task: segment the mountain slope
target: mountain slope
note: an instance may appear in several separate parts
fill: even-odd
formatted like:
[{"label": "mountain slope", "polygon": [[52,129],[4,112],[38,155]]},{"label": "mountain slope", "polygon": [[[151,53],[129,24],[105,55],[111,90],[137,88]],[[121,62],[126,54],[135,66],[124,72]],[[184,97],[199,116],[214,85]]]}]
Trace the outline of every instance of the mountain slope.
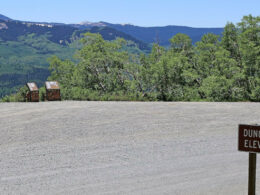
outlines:
[{"label": "mountain slope", "polygon": [[106,26],[102,27],[95,26],[90,29],[88,29],[76,31],[75,35],[80,36],[80,34],[82,34],[86,32],[97,33],[101,34],[104,39],[109,41],[114,40],[118,37],[123,38],[126,40],[131,41],[136,44],[138,48],[144,51],[149,51],[151,48],[148,44],[141,41],[125,33],[112,28]]},{"label": "mountain slope", "polygon": [[78,29],[69,25],[60,25],[62,24],[57,25],[46,23],[35,23],[15,21],[5,21],[0,19],[0,40],[5,41],[17,41],[19,37],[28,34],[36,33],[34,34],[38,35],[42,35],[49,34],[48,39],[53,42],[59,44],[66,45],[72,41],[72,36],[76,30],[78,36],[85,32],[100,33],[105,40],[113,40],[119,37],[135,42],[139,47],[141,49],[145,50],[149,50],[149,45],[125,33],[109,27],[93,27],[89,29],[81,30]]},{"label": "mountain slope", "polygon": [[[105,40],[113,40],[120,37],[133,42],[141,49],[146,50],[150,50],[148,44],[142,42],[124,33],[108,27],[101,27],[103,28],[96,27],[86,30],[82,30],[66,25],[61,24],[57,25],[48,23],[24,22],[12,20],[0,20],[0,98],[7,94],[13,93],[19,87],[29,81],[33,81],[40,85],[42,85],[49,75],[47,59],[52,56],[55,55],[62,59],[68,59],[73,60],[73,56],[75,52],[80,46],[78,42],[79,39],[85,32],[100,33]],[[135,51],[140,52],[137,48]]]},{"label": "mountain slope", "polygon": [[5,27],[0,30],[0,37],[2,41],[17,41],[19,36],[35,33],[35,34],[39,35],[50,34],[49,38],[52,42],[65,44],[65,42],[69,40],[73,32],[78,29],[66,25],[60,26],[56,26],[47,24],[33,23],[28,23],[17,21],[8,21],[0,20],[0,24],[4,25]]},{"label": "mountain slope", "polygon": [[146,43],[150,43],[158,42],[159,40],[160,45],[167,46],[170,44],[168,40],[178,33],[180,33],[187,34],[192,40],[193,44],[201,39],[201,37],[205,34],[209,33],[213,33],[219,35],[221,35],[224,29],[222,28],[195,28],[183,26],[176,26],[154,27],[143,27],[126,24],[127,25],[117,24],[113,24],[104,22],[101,22],[97,23],[83,23],[80,25],[76,25],[75,27],[82,29],[91,27],[96,24],[109,27],[125,33],[130,35]]},{"label": "mountain slope", "polygon": [[11,19],[1,14],[0,15],[0,19],[6,21],[11,20]]},{"label": "mountain slope", "polygon": [[219,35],[221,35],[223,31],[223,28],[196,28],[181,26],[176,26],[154,27],[142,27],[131,25],[124,25],[105,23],[108,26],[133,36],[134,37],[147,43],[151,43],[159,41],[160,44],[165,46],[170,44],[169,43],[169,39],[171,38],[178,33],[182,33],[187,35],[191,38],[193,43],[194,43],[200,40],[203,35],[209,33],[213,33]]}]

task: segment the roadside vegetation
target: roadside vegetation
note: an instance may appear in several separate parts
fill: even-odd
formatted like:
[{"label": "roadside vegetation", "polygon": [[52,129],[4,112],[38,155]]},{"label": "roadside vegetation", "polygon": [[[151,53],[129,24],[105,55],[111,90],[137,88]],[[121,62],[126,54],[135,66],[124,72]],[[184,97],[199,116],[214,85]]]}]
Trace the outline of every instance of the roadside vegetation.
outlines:
[{"label": "roadside vegetation", "polygon": [[167,49],[155,43],[149,55],[142,53],[138,54],[128,52],[122,48],[126,47],[127,42],[121,38],[114,41],[105,41],[100,34],[96,34],[86,33],[81,42],[83,46],[76,53],[76,60],[62,60],[58,57],[54,56],[49,59],[50,64],[49,69],[51,73],[49,80],[55,80],[59,82],[61,87],[62,99],[67,100],[118,100],[141,101],[260,101],[260,16],[254,17],[250,15],[244,17],[239,24],[228,23],[225,27],[222,37],[212,34],[207,34],[203,36],[201,40],[192,46],[192,40],[186,34],[178,34],[170,39],[171,46]]}]

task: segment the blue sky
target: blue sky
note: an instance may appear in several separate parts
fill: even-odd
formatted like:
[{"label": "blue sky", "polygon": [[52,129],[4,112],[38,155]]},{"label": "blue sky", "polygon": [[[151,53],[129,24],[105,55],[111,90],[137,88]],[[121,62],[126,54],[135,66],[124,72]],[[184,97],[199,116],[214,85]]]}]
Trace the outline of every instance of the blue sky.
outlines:
[{"label": "blue sky", "polygon": [[260,0],[1,0],[0,13],[14,19],[30,21],[47,22],[78,23],[85,21],[89,21],[93,22],[104,21],[112,23],[129,23],[141,26],[154,26],[177,25],[197,27],[223,27],[227,22],[231,22],[235,23],[239,22],[244,15],[252,14],[254,16],[260,16]]}]

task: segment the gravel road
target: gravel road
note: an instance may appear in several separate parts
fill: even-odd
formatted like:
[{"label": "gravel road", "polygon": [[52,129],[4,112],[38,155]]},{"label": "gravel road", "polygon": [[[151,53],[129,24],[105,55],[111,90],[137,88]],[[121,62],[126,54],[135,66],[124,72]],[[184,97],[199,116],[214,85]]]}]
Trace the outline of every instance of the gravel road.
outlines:
[{"label": "gravel road", "polygon": [[[239,123],[260,123],[260,103],[191,103],[173,102],[169,103],[114,102],[81,102],[66,101],[62,102],[26,103],[0,103],[0,194],[116,194],[160,194],[204,194],[243,195],[247,194],[248,160],[248,152],[237,152],[237,131]],[[260,168],[257,168],[257,193],[260,194]]]}]

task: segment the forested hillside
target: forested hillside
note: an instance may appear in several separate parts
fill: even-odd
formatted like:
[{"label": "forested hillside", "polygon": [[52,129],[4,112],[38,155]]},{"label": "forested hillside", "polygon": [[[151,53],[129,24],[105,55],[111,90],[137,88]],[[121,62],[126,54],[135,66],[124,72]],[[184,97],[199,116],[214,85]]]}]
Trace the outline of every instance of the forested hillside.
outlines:
[{"label": "forested hillside", "polygon": [[54,55],[64,60],[69,59],[73,61],[73,56],[77,49],[81,48],[80,38],[88,31],[101,34],[106,40],[114,40],[118,37],[125,38],[128,42],[128,47],[124,49],[137,53],[141,52],[141,48],[145,52],[149,51],[150,49],[149,45],[142,42],[124,33],[108,27],[99,28],[95,27],[92,29],[82,30],[66,25],[54,25],[45,23],[45,24],[25,22],[10,20],[0,20],[0,98],[8,94],[16,92],[18,88],[28,81],[32,81],[37,82],[40,87],[50,74],[48,70],[49,63],[48,63],[47,59]]},{"label": "forested hillside", "polygon": [[82,39],[84,46],[78,52],[78,63],[68,60],[63,61],[57,57],[52,58],[50,64],[50,69],[51,73],[50,80],[57,80],[61,85],[63,99],[86,100],[152,100],[175,101],[260,101],[260,16],[254,17],[250,15],[242,18],[241,22],[236,25],[228,23],[225,27],[222,39],[220,40],[218,35],[210,34],[204,35],[200,41],[193,45],[189,36],[180,33],[172,37],[170,41],[171,46],[168,50],[154,43],[151,53],[148,55],[143,54],[139,55],[131,54],[121,50],[125,43],[123,40],[119,40],[111,42],[105,41],[99,34],[88,34]]},{"label": "forested hillside", "polygon": [[[178,33],[182,33],[188,35],[191,39],[193,44],[194,44],[201,39],[204,34],[211,33],[218,35],[222,35],[223,29],[224,28],[197,28],[182,26],[172,26],[174,25],[159,27],[144,27],[127,24],[121,25],[123,24],[113,24],[105,22],[101,22],[95,25],[100,25],[107,26],[130,35],[134,37],[139,40],[141,40],[146,43],[159,43],[160,45],[168,47],[170,44],[169,40],[170,38]],[[82,28],[92,26],[93,24],[84,24],[80,26],[77,27]]]}]

